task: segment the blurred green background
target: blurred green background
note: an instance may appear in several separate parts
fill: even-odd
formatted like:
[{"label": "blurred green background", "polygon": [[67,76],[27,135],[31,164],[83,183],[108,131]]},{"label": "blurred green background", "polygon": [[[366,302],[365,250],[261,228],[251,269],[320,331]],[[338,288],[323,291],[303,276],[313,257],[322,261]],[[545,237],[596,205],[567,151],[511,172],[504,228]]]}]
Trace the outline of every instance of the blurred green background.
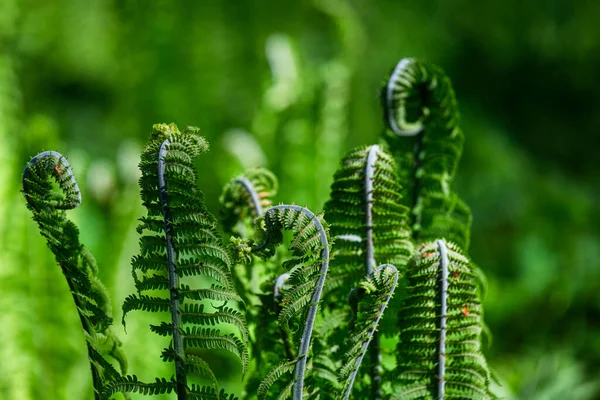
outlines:
[{"label": "blurred green background", "polygon": [[0,399],[85,399],[92,395],[83,337],[66,283],[24,205],[20,189],[21,170],[32,155],[51,148],[67,155],[83,190],[84,204],[69,214],[80,227],[82,240],[97,257],[102,278],[113,297],[114,317],[126,347],[132,372],[146,380],[173,374],[157,357],[160,347],[140,312],[128,319],[128,335],[119,327],[121,302],[132,290],[129,260],[138,250],[136,219],[143,215],[136,182],[138,156],[154,122],[169,122],[199,126],[213,149],[198,164],[201,185],[214,212],[222,185],[246,166],[267,165],[281,179],[280,201],[295,202],[321,210],[339,158],[353,146],[376,142],[383,128],[378,89],[399,58],[410,56],[436,62],[452,77],[460,105],[466,144],[457,185],[474,214],[471,255],[487,274],[490,287],[485,301],[486,319],[494,338],[485,351],[502,387],[498,391],[510,399],[600,399],[600,177],[599,171],[600,125],[600,2],[594,0],[566,1],[551,0],[494,2],[413,0],[217,1],[0,0],[0,195]]}]

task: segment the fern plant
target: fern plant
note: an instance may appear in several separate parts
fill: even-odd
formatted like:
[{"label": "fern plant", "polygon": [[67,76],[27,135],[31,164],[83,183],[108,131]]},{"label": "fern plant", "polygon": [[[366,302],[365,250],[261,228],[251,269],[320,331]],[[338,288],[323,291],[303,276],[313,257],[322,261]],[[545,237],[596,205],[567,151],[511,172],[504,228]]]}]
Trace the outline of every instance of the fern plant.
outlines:
[{"label": "fern plant", "polygon": [[[105,386],[121,378],[121,374],[126,373],[127,363],[119,341],[113,334],[110,326],[112,322],[111,309],[106,290],[97,277],[97,265],[92,255],[79,241],[79,233],[75,224],[66,218],[66,210],[73,209],[81,204],[81,192],[68,162],[60,153],[53,151],[45,151],[32,158],[25,168],[22,181],[24,194],[28,209],[33,213],[33,217],[53,254],[65,277],[73,298],[84,331],[92,375],[95,399],[100,399]],[[107,359],[108,356],[118,362],[121,372],[117,371]]]},{"label": "fern plant", "polygon": [[[172,393],[179,399],[235,399],[220,388],[213,368],[221,349],[236,355],[243,375],[248,375],[245,398],[342,399],[491,399],[490,372],[481,350],[482,316],[482,273],[467,257],[471,213],[454,191],[453,182],[464,139],[459,127],[456,100],[449,80],[438,67],[407,58],[397,65],[383,89],[382,97],[386,124],[385,143],[357,148],[344,157],[334,179],[324,213],[318,214],[298,205],[273,205],[278,183],[273,173],[263,168],[250,169],[226,185],[221,196],[221,227],[206,207],[197,183],[194,160],[208,149],[208,142],[191,126],[180,132],[174,124],[157,124],[141,157],[141,197],[148,214],[140,219],[140,254],[132,258],[132,273],[136,291],[123,301],[123,321],[132,310],[156,314],[163,321],[150,325],[151,331],[170,340],[160,357],[173,366],[173,377],[157,377],[154,382],[144,382],[126,373],[118,342],[110,332],[110,312],[91,257],[79,243],[75,226],[64,218],[64,210],[79,205],[81,196],[68,162],[57,152],[45,152],[33,158],[23,175],[24,192],[30,208],[67,278],[87,336],[96,398],[109,398],[118,392],[137,392],[149,395]],[[104,357],[112,356],[122,363],[120,373]],[[52,193],[52,177],[64,194]],[[276,248],[287,241],[287,252]]]}]

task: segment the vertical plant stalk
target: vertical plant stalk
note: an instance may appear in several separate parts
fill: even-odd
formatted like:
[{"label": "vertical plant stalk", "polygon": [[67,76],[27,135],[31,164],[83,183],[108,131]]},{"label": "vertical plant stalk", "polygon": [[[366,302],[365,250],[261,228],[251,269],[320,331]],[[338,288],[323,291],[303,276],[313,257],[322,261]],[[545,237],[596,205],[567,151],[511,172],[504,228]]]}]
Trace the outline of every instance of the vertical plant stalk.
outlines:
[{"label": "vertical plant stalk", "polygon": [[[367,155],[364,181],[365,193],[365,258],[366,276],[372,275],[376,264],[374,252],[373,225],[373,185],[375,170],[375,165],[377,161],[377,153],[379,150],[379,145],[372,145]],[[373,331],[372,344],[369,348],[371,387],[371,396],[372,400],[380,400],[382,395],[381,386],[381,373],[380,336],[378,331]]]},{"label": "vertical plant stalk", "polygon": [[440,336],[438,352],[439,356],[437,377],[438,379],[438,399],[444,399],[445,393],[445,364],[446,342],[447,316],[448,277],[448,268],[449,262],[445,240],[438,240],[437,243],[439,251],[440,260],[439,264],[440,270],[440,281],[441,285],[440,298]]},{"label": "vertical plant stalk", "polygon": [[[385,310],[397,286],[398,278],[398,271],[395,266],[387,263],[376,268],[370,275],[374,274],[376,272],[390,267],[394,275],[394,282],[385,301],[381,306],[376,318],[368,335],[368,339],[364,341],[361,348],[360,355],[355,362],[354,368],[350,375],[350,383],[344,395],[343,399],[345,400],[349,399],[355,379],[365,354],[370,347],[369,346],[375,339],[379,339],[377,328]],[[380,387],[379,388],[379,395],[381,398],[382,395]],[[378,376],[380,385],[381,378],[380,373]],[[379,356],[379,350],[378,348],[377,356]],[[372,388],[374,387],[374,383],[372,381]],[[374,355],[371,351],[370,356]],[[374,372],[372,368],[370,372]]]},{"label": "vertical plant stalk", "polygon": [[302,213],[312,220],[319,234],[320,243],[322,247],[320,256],[322,261],[320,271],[320,275],[311,299],[311,305],[309,308],[306,321],[300,342],[294,375],[295,379],[292,390],[293,396],[293,400],[303,400],[303,389],[307,360],[313,329],[318,307],[329,265],[330,251],[326,231],[316,215],[306,208],[295,205],[278,205],[270,208],[266,213],[267,214],[272,210],[281,210],[290,209]]},{"label": "vertical plant stalk", "polygon": [[253,206],[256,211],[257,217],[261,217],[264,213],[259,196],[253,185],[249,180],[244,177],[235,178],[235,182],[239,184],[244,187],[244,188],[250,196]]},{"label": "vertical plant stalk", "polygon": [[183,336],[181,333],[182,322],[179,310],[180,306],[178,295],[179,279],[177,274],[175,261],[176,255],[173,243],[173,233],[172,218],[168,203],[165,175],[166,164],[165,160],[170,142],[166,139],[161,145],[158,156],[158,182],[160,203],[163,215],[164,222],[167,253],[167,263],[170,298],[170,309],[173,328],[172,332],[173,338],[173,346],[175,354],[174,360],[175,364],[176,380],[176,385],[178,400],[187,400],[187,383],[185,371],[185,357],[183,341]]}]

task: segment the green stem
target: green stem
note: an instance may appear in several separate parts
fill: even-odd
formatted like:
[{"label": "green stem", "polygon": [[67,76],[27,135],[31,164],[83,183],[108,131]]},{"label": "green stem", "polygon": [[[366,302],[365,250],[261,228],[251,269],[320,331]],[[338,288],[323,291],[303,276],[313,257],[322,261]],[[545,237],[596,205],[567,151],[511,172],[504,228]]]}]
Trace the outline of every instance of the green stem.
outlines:
[{"label": "green stem", "polygon": [[178,290],[179,286],[179,278],[177,274],[175,261],[176,257],[175,249],[173,243],[173,231],[171,211],[168,204],[165,174],[167,148],[170,144],[169,140],[165,140],[161,145],[158,157],[158,176],[159,196],[164,222],[167,253],[167,264],[169,284],[170,300],[170,309],[173,328],[172,332],[173,338],[173,346],[175,354],[174,360],[175,364],[176,380],[176,387],[178,400],[187,400],[187,381],[185,371],[185,355],[183,341],[183,336],[181,333],[182,325]]}]

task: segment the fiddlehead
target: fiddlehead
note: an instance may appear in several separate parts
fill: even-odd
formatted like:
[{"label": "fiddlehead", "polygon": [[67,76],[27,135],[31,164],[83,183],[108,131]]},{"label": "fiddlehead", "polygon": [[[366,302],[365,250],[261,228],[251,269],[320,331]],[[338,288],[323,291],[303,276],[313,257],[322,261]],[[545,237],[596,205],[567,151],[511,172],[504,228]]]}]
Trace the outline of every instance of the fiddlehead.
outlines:
[{"label": "fiddlehead", "polygon": [[452,399],[456,398],[485,399],[494,398],[489,390],[490,372],[481,350],[481,338],[482,326],[481,307],[476,280],[469,261],[455,244],[440,240],[423,245],[411,262],[407,274],[408,281],[406,301],[401,310],[401,343],[397,351],[397,365],[394,382],[399,384],[392,399],[404,400],[411,399]]},{"label": "fiddlehead", "polygon": [[[138,293],[127,297],[123,305],[124,319],[129,311],[140,310],[151,312],[170,311],[170,320],[151,326],[151,330],[159,335],[172,337],[172,345],[162,352],[163,361],[175,363],[175,380],[161,383],[137,385],[136,377],[128,377],[129,381],[123,386],[128,390],[138,390],[150,394],[163,390],[170,384],[180,399],[191,399],[204,392],[217,393],[216,380],[206,361],[190,353],[190,349],[226,350],[236,355],[241,361],[243,374],[246,369],[248,358],[246,343],[248,336],[245,318],[239,311],[227,306],[229,301],[242,302],[233,288],[230,272],[231,266],[230,254],[223,245],[216,227],[216,219],[206,210],[201,193],[196,188],[196,177],[193,165],[194,159],[208,149],[208,144],[197,132],[197,128],[188,128],[181,133],[175,125],[158,124],[154,128],[154,132],[142,156],[140,167],[142,174],[140,181],[142,201],[149,214],[141,220],[138,231],[144,234],[140,240],[141,253],[132,260],[134,280]],[[187,278],[196,276],[211,278],[215,283],[196,289],[182,282]],[[215,387],[203,387],[188,384],[188,376],[197,374],[202,375],[212,380]],[[228,324],[238,331],[240,336],[233,334],[224,335],[217,329],[207,327],[217,324]],[[221,306],[214,306],[206,301],[225,301]],[[162,296],[149,296],[147,291],[162,293]],[[216,311],[207,310],[209,305]]]},{"label": "fiddlehead", "polygon": [[413,238],[418,242],[433,240],[438,237],[444,237],[454,242],[462,248],[468,251],[471,216],[469,209],[456,194],[453,187],[453,181],[462,150],[464,137],[459,125],[459,114],[454,92],[450,80],[438,66],[412,59],[403,59],[397,65],[382,91],[382,100],[386,123],[389,129],[385,137],[396,160],[400,181],[403,186],[403,203],[411,209],[411,223],[413,231]]},{"label": "fiddlehead", "polygon": [[[327,296],[329,308],[338,307],[345,302],[344,296],[358,284],[361,277],[371,275],[374,265],[384,263],[399,265],[400,270],[404,268],[413,250],[408,225],[408,209],[402,203],[394,159],[378,145],[356,148],[344,158],[336,174],[332,185],[330,199],[325,206],[325,214],[331,226],[331,233],[337,239],[333,248],[334,256],[328,286],[331,291]],[[369,349],[371,385],[371,399],[381,399],[381,377],[379,331],[375,333]],[[394,312],[386,316],[382,329],[383,334],[396,334],[396,323]],[[401,300],[399,295],[394,300],[393,308],[397,309]]]},{"label": "fiddlehead", "polygon": [[[120,378],[121,374],[104,358],[108,355],[115,359],[120,365],[121,372],[126,374],[126,360],[120,348],[120,342],[109,328],[112,323],[110,304],[106,290],[97,277],[97,267],[94,258],[79,241],[79,230],[65,215],[65,210],[73,209],[81,204],[81,193],[68,161],[59,153],[54,151],[45,151],[32,158],[27,165],[23,174],[23,191],[27,205],[54,255],[66,279],[74,300],[85,335],[89,359],[91,366],[95,398],[99,399],[104,386],[114,380]],[[53,191],[53,181],[56,183],[60,192]]]},{"label": "fiddlehead", "polygon": [[243,237],[247,237],[252,235],[246,233],[253,224],[254,220],[259,217],[263,216],[264,210],[272,205],[274,196],[276,195],[278,186],[277,180],[271,171],[264,168],[254,168],[245,171],[243,175],[237,177],[231,180],[224,188],[220,198],[221,212],[220,211],[222,225],[226,233],[239,235]]},{"label": "fiddlehead", "polygon": [[344,382],[343,390],[337,398],[347,400],[350,396],[355,379],[363,359],[371,342],[375,336],[380,320],[396,288],[398,280],[398,271],[394,266],[386,264],[380,266],[373,271],[351,292],[350,297],[358,297],[350,335],[348,341],[348,349],[344,357],[345,363],[341,371],[340,381]]},{"label": "fiddlehead", "polygon": [[[280,244],[283,239],[282,230],[292,230],[294,237],[289,247],[294,257],[283,264],[290,276],[285,283],[288,288],[282,291],[281,308],[278,317],[279,326],[289,335],[298,339],[298,349],[296,359],[284,361],[276,366],[259,387],[258,398],[264,398],[270,386],[284,373],[294,370],[294,378],[280,393],[290,392],[295,400],[302,400],[306,368],[315,320],[329,265],[329,247],[328,228],[321,216],[317,216],[307,209],[296,205],[280,205],[269,208],[265,213],[263,224],[265,231],[265,241],[255,252],[271,255],[274,247]],[[301,336],[296,335],[291,326],[292,321],[296,321],[299,315],[304,322]]]}]

